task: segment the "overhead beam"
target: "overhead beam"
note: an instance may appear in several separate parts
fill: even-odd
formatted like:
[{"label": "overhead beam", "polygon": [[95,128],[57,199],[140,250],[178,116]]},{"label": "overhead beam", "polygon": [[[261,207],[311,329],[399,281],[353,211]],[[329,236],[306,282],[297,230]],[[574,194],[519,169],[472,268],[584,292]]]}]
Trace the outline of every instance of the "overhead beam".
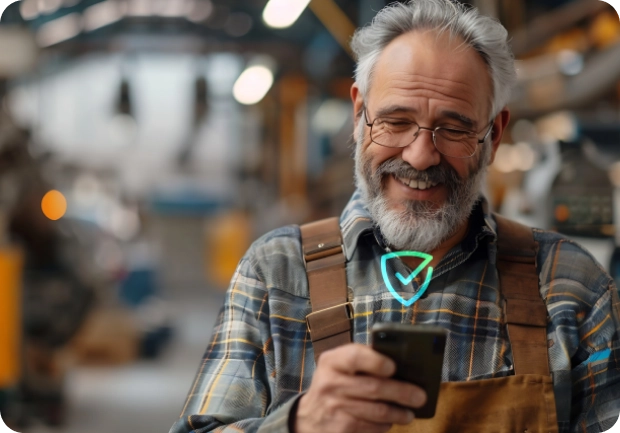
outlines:
[{"label": "overhead beam", "polygon": [[530,24],[514,33],[512,43],[512,47],[514,54],[518,57],[524,55],[533,50],[540,47],[554,36],[573,27],[577,23],[586,18],[597,14],[612,7],[603,1],[585,0],[575,0],[546,13],[538,16],[530,22]]},{"label": "overhead beam", "polygon": [[312,11],[327,29],[349,56],[353,58],[354,56],[349,45],[350,40],[355,30],[355,26],[349,18],[335,2],[334,0],[312,0],[309,5]]},{"label": "overhead beam", "polygon": [[511,102],[510,107],[512,114],[517,117],[527,117],[534,118],[560,109],[576,109],[594,101],[613,90],[620,79],[620,43],[616,43],[591,57],[581,73],[572,77],[566,77],[558,73],[539,80],[523,83],[525,87],[522,91],[516,93],[522,96]]}]

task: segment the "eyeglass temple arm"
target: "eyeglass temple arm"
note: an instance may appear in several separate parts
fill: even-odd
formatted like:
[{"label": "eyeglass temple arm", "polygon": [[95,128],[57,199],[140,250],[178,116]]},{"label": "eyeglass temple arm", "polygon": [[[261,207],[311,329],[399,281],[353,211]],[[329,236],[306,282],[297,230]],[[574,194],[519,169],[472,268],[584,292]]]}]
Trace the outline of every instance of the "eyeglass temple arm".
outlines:
[{"label": "eyeglass temple arm", "polygon": [[372,127],[373,123],[371,121],[370,123],[368,122],[369,120],[367,113],[367,109],[365,105],[363,107],[362,113],[366,121],[366,126],[371,127]]},{"label": "eyeglass temple arm", "polygon": [[494,125],[494,121],[492,121],[487,132],[486,133],[483,138],[478,140],[478,144],[483,144],[484,142],[487,138],[490,132],[491,132]]}]

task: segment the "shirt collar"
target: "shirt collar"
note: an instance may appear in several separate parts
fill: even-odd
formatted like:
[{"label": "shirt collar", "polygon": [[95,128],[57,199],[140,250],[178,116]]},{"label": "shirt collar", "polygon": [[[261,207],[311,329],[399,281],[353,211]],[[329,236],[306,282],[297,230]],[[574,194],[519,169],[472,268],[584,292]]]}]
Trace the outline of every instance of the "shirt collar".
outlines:
[{"label": "shirt collar", "polygon": [[353,255],[358,244],[358,240],[362,234],[373,230],[373,222],[363,200],[359,189],[356,189],[348,203],[345,207],[340,218],[340,225],[342,233],[344,250],[347,261],[349,261]]},{"label": "shirt collar", "polygon": [[[362,235],[373,231],[374,224],[370,215],[366,207],[360,191],[356,189],[348,203],[345,207],[340,217],[340,225],[342,233],[344,250],[347,261],[351,260]],[[490,235],[494,239],[496,239],[496,224],[489,209],[489,204],[485,197],[481,195],[472,212],[471,221],[473,223],[466,238],[463,243],[463,248],[468,249],[469,240],[474,240],[480,236]]]}]

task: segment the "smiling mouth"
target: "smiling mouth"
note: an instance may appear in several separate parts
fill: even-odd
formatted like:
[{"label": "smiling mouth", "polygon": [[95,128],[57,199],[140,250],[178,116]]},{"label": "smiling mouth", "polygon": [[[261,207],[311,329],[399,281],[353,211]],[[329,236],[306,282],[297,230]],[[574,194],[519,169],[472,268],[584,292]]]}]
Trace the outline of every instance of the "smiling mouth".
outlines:
[{"label": "smiling mouth", "polygon": [[404,185],[410,188],[420,190],[425,190],[433,187],[439,184],[435,182],[419,180],[415,179],[411,179],[394,176],[394,178]]}]

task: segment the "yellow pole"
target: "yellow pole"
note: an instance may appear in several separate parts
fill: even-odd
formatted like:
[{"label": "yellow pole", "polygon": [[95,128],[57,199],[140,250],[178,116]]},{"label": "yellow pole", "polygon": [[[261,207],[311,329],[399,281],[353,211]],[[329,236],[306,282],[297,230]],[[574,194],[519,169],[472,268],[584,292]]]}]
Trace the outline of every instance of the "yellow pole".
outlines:
[{"label": "yellow pole", "polygon": [[21,374],[20,367],[20,350],[22,330],[21,317],[21,287],[23,260],[22,252],[16,247],[0,247],[0,389],[16,386]]},{"label": "yellow pole", "polygon": [[307,133],[306,116],[297,116],[298,112],[306,106],[308,94],[308,83],[305,77],[298,75],[289,75],[281,78],[279,82],[279,90],[281,111],[280,124],[279,174],[280,198],[285,201],[292,197],[306,198],[307,190]]},{"label": "yellow pole", "polygon": [[323,24],[349,56],[353,57],[353,54],[349,46],[349,42],[355,30],[355,26],[334,0],[312,0],[309,5],[310,8],[317,17]]}]

